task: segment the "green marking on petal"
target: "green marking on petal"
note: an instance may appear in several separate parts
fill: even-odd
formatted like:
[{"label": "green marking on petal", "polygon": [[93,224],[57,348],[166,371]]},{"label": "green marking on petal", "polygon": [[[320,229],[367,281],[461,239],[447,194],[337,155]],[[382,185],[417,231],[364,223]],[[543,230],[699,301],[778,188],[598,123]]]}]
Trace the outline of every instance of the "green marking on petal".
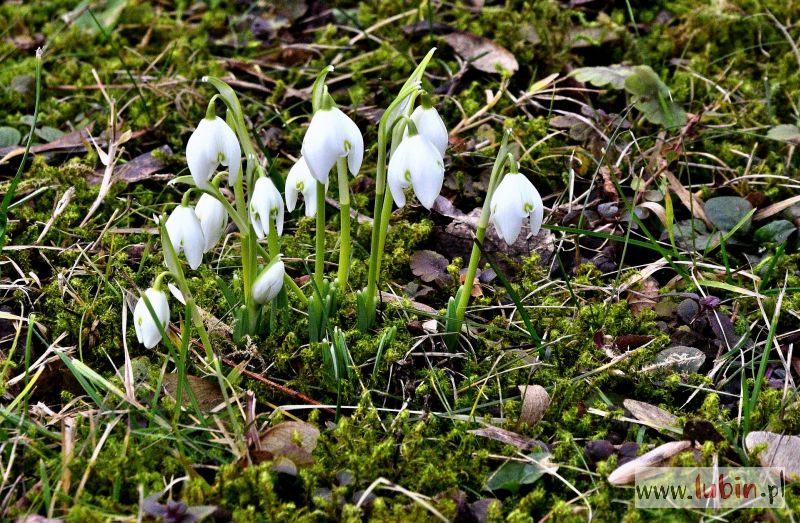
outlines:
[{"label": "green marking on petal", "polygon": [[406,169],[404,173],[404,179],[409,182],[411,182],[411,175],[410,170]]}]

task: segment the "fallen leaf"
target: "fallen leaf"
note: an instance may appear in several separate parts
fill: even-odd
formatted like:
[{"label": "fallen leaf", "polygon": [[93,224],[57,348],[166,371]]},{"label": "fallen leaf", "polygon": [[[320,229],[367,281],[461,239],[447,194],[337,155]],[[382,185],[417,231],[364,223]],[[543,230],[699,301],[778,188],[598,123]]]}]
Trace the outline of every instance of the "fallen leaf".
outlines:
[{"label": "fallen leaf", "polygon": [[269,428],[261,435],[261,444],[262,450],[275,454],[279,454],[284,447],[289,444],[295,445],[311,453],[315,448],[320,434],[318,429],[313,425],[300,421],[287,421]]},{"label": "fallen leaf", "polygon": [[652,310],[655,306],[658,300],[660,285],[653,277],[644,279],[641,283],[641,290],[628,290],[627,300],[631,311],[635,316],[639,316],[643,311]]},{"label": "fallen leaf", "polygon": [[418,251],[411,255],[409,264],[414,275],[419,277],[426,283],[435,282],[438,286],[443,287],[449,284],[452,279],[447,271],[449,261],[444,256],[434,251],[428,250]]},{"label": "fallen leaf", "polygon": [[538,448],[544,451],[549,451],[546,445],[538,440],[527,438],[519,434],[494,426],[488,426],[484,428],[469,430],[468,433],[481,437],[491,439],[509,445],[513,446],[523,451],[528,451],[534,448]]},{"label": "fallen leaf", "polygon": [[536,425],[543,417],[550,404],[550,398],[546,390],[541,385],[529,385],[525,386],[518,386],[519,390],[522,395],[522,407],[520,415],[520,421],[532,426]]},{"label": "fallen leaf", "polygon": [[[50,143],[37,145],[31,147],[30,152],[34,154],[56,150],[80,152],[86,149],[85,145],[89,142],[90,133],[93,126],[91,124],[85,128],[65,135]],[[9,160],[17,156],[23,155],[26,147],[16,146],[0,148],[0,154],[3,158],[0,158],[0,164],[4,164]]]},{"label": "fallen leaf", "polygon": [[676,441],[663,444],[644,454],[620,466],[609,475],[608,480],[612,485],[620,486],[629,484],[634,482],[637,470],[648,467],[657,467],[665,465],[672,458],[682,452],[692,447],[692,441]]},{"label": "fallen leaf", "polygon": [[674,415],[656,406],[647,403],[625,398],[623,402],[624,407],[637,419],[650,426],[657,429],[662,429],[675,428],[679,419]]},{"label": "fallen leaf", "polygon": [[[439,311],[428,305],[420,303],[415,301],[409,300],[412,309],[428,314],[439,316]],[[403,297],[399,296],[383,291],[379,291],[379,297],[381,302],[398,302],[402,303]]]},{"label": "fallen leaf", "polygon": [[320,434],[318,429],[311,424],[300,421],[289,421],[281,423],[266,430],[260,438],[260,448],[253,454],[257,461],[264,461],[269,459],[273,461],[272,470],[296,476],[298,467],[311,466],[314,462],[312,453],[316,446]]},{"label": "fallen leaf", "polygon": [[452,47],[462,58],[469,61],[472,67],[486,73],[500,73],[504,70],[513,73],[517,71],[519,67],[518,63],[513,54],[503,47],[488,39],[466,32],[458,31],[443,37],[446,43]]},{"label": "fallen leaf", "polygon": [[703,419],[691,419],[686,422],[683,429],[683,438],[696,442],[700,444],[710,441],[715,443],[719,443],[725,439],[716,428],[713,423]]},{"label": "fallen leaf", "polygon": [[[224,402],[224,398],[217,384],[195,376],[189,375],[186,376],[189,386],[197,400],[199,407],[204,411],[208,412]],[[163,387],[172,398],[176,399],[177,392],[178,374],[176,373],[164,374],[163,383]],[[182,404],[185,408],[191,405],[188,391],[184,390]]]},{"label": "fallen leaf", "polygon": [[[166,168],[166,164],[155,156],[153,153],[158,152],[166,154],[172,154],[172,150],[169,146],[165,145],[162,147],[136,157],[130,161],[116,168],[114,175],[114,180],[129,183],[133,183],[147,180],[155,178],[162,179],[168,179],[173,175],[155,176]],[[96,178],[89,179],[90,183],[100,183],[103,173],[101,169]]]},{"label": "fallen leaf", "polygon": [[747,434],[745,444],[748,452],[752,452],[759,444],[766,444],[767,448],[757,456],[762,467],[770,467],[783,468],[788,478],[793,479],[800,479],[800,437],[796,436],[778,434],[765,431],[754,431]]},{"label": "fallen leaf", "polygon": [[645,371],[667,368],[682,374],[691,374],[698,371],[705,361],[706,357],[702,351],[694,347],[682,346],[674,346],[663,350],[657,355],[653,364],[643,369]]}]

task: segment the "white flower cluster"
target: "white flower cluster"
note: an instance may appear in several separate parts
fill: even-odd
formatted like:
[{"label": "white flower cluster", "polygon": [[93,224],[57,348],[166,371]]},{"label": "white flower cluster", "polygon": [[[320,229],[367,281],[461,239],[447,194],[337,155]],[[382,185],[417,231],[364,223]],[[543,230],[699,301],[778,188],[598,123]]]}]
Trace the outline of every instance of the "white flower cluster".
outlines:
[{"label": "white flower cluster", "polygon": [[[341,159],[346,159],[347,171],[356,177],[362,165],[364,154],[364,139],[357,125],[333,103],[325,88],[323,106],[319,108],[315,98],[315,111],[302,142],[301,155],[289,171],[285,182],[285,200],[273,182],[259,166],[256,181],[251,185],[249,167],[246,185],[243,179],[242,150],[237,134],[226,121],[213,114],[213,100],[207,117],[200,122],[188,141],[186,151],[187,164],[196,188],[203,193],[194,207],[188,205],[188,192],[166,220],[165,229],[171,248],[164,248],[164,260],[172,274],[179,274],[178,258],[182,252],[191,270],[196,270],[201,264],[204,256],[220,242],[232,217],[244,234],[254,234],[259,240],[268,239],[272,259],[256,277],[257,255],[252,253],[246,293],[249,303],[266,304],[275,299],[283,288],[285,269],[275,237],[282,236],[285,210],[294,211],[302,194],[307,218],[317,215],[322,197],[318,192],[327,189],[330,172]],[[392,110],[379,129],[388,126],[380,135],[379,144],[384,144],[384,153],[379,153],[379,172],[385,172],[385,183],[395,204],[402,208],[406,203],[406,192],[410,189],[424,208],[431,209],[442,188],[444,177],[444,155],[448,145],[448,132],[442,119],[420,88],[418,80],[402,93],[413,92],[400,101],[399,97],[392,105]],[[532,233],[537,234],[542,222],[544,209],[540,195],[530,181],[518,172],[512,156],[510,172],[495,185],[491,181],[488,205],[489,216],[500,237],[510,245],[518,238],[524,219],[529,218]],[[158,282],[143,293],[134,310],[135,329],[138,340],[149,349],[157,344],[168,325],[170,312],[166,294],[160,290]],[[236,194],[236,209],[231,205],[217,187],[221,175],[217,171],[220,165],[228,168],[227,180]],[[385,167],[386,135],[393,138],[387,169],[382,171],[380,166]],[[421,92],[423,102],[411,111],[411,106]],[[346,239],[348,250],[342,249],[343,260],[349,252],[349,224]],[[341,193],[343,214],[350,205]],[[340,192],[348,189],[340,178]],[[249,193],[249,200],[244,199],[245,185]],[[250,145],[244,135],[246,152]],[[255,157],[248,153],[249,161]]]}]

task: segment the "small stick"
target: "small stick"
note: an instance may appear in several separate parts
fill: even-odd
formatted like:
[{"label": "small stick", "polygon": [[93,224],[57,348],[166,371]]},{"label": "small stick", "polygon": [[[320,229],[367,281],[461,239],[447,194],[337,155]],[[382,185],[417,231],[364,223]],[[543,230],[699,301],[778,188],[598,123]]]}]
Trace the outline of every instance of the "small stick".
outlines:
[{"label": "small stick", "polygon": [[[327,407],[323,407],[321,403],[314,400],[297,391],[288,388],[281,385],[253,372],[249,371],[245,369],[241,369],[240,372],[249,378],[257,380],[287,395],[293,397],[311,405],[320,406],[320,409],[330,414],[334,415],[336,414],[335,410]],[[227,358],[222,358],[222,362],[231,367],[236,368],[240,367],[235,363]]]}]

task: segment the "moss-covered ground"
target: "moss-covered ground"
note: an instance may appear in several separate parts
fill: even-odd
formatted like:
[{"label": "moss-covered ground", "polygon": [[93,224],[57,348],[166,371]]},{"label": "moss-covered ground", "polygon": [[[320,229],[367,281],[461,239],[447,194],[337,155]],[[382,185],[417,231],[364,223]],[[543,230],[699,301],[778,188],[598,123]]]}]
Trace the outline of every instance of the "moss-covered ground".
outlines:
[{"label": "moss-covered ground", "polygon": [[[610,485],[608,476],[619,464],[670,440],[691,440],[696,449],[674,458],[682,465],[755,465],[763,448],[744,445],[751,430],[800,436],[800,409],[795,382],[800,377],[799,204],[779,205],[798,194],[798,130],[784,127],[800,122],[800,3],[793,0],[407,1],[168,2],[43,0],[0,4],[0,159],[0,193],[7,194],[22,157],[12,146],[25,143],[34,116],[36,49],[42,47],[41,95],[32,148],[11,198],[0,270],[0,518],[32,522],[34,514],[67,521],[192,521],[188,516],[158,516],[144,498],[156,494],[175,501],[174,514],[188,507],[211,506],[216,521],[693,521],[713,512],[635,509],[632,487]],[[423,81],[451,133],[443,195],[465,214],[482,205],[485,183],[504,128],[513,130],[511,142],[522,169],[544,196],[546,224],[531,252],[496,251],[479,285],[461,337],[448,351],[434,322],[458,287],[469,249],[451,248],[453,216],[412,205],[393,213],[380,288],[403,299],[383,302],[376,326],[366,334],[356,330],[356,294],[344,292],[331,325],[342,329],[353,363],[350,377],[337,384],[326,370],[322,343],[309,343],[306,309],[294,298],[271,332],[234,342],[226,328],[235,320],[220,280],[228,283],[236,300],[241,272],[235,231],[186,277],[199,306],[216,318],[207,324],[233,396],[233,411],[180,408],[166,385],[180,357],[164,343],[149,351],[135,341],[127,296],[151,285],[164,263],[152,216],[170,212],[182,195],[167,179],[187,174],[184,147],[214,91],[200,79],[208,74],[228,80],[240,98],[260,158],[276,181],[282,181],[299,152],[311,111],[308,90],[320,68],[334,62],[329,92],[363,131],[367,149],[361,174],[351,182],[354,208],[371,215],[377,120],[417,62],[433,45],[438,48]],[[309,422],[321,431],[310,460],[298,460],[296,473],[276,470],[276,457],[256,453],[244,419],[258,432],[290,420]],[[104,150],[113,102],[118,133],[132,131],[115,169],[153,150],[159,168],[117,179],[94,216],[81,225],[99,190],[103,156],[74,133],[87,128]],[[649,65],[669,92],[647,107],[633,91],[578,80],[571,71],[616,64]],[[282,247],[289,275],[307,286],[316,225],[299,210],[288,215]],[[726,195],[744,199],[756,210],[750,221],[729,233],[706,205],[710,223],[690,228],[695,206]],[[478,56],[506,51],[519,63],[516,72],[480,71],[448,44],[457,30],[483,38]],[[793,521],[800,502],[800,485],[787,483],[787,508],[739,510],[719,516],[734,521]],[[350,291],[366,286],[371,221],[354,222]],[[194,337],[187,347],[186,373],[208,379],[198,396],[217,398],[216,379]],[[427,249],[444,253],[448,266],[434,283],[414,275],[411,256]],[[541,385],[550,401],[540,421],[532,420],[519,386]],[[674,421],[660,424],[622,404],[629,399],[675,415]],[[330,205],[326,247],[332,269],[338,252],[338,215]],[[700,364],[664,360],[670,347],[690,347]],[[172,340],[178,348],[186,311],[173,299]],[[657,119],[676,106],[685,118],[670,128]],[[255,419],[246,410],[245,390],[254,392]],[[492,438],[473,431],[489,427],[505,430]],[[517,471],[500,487],[496,471]],[[376,360],[380,339],[397,329]],[[71,147],[37,147],[60,139]],[[71,187],[63,212],[53,214]]]}]

